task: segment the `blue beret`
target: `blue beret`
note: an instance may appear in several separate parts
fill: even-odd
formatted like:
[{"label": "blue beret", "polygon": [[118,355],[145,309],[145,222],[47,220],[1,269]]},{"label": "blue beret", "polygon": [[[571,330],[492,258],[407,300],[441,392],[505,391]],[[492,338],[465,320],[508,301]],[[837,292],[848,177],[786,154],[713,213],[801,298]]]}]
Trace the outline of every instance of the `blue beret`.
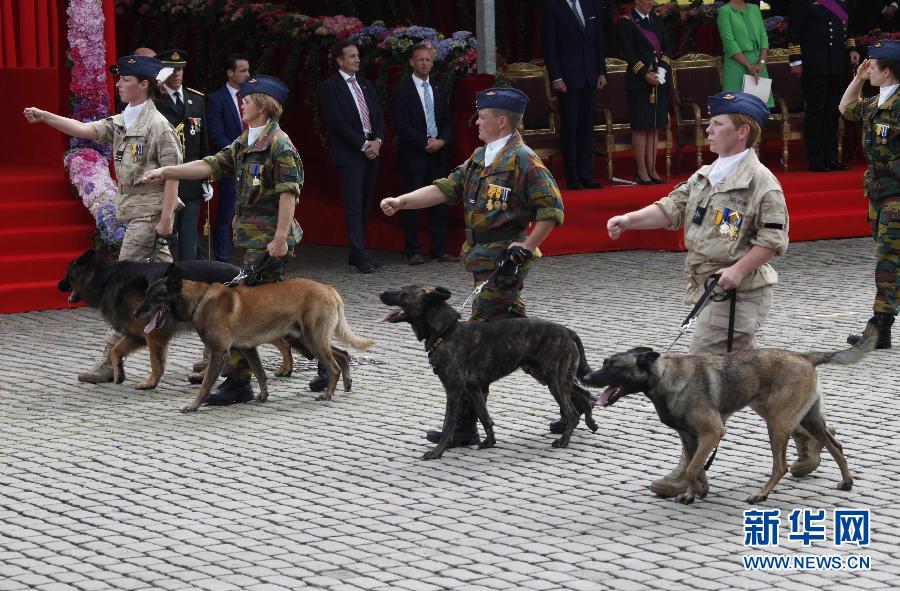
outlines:
[{"label": "blue beret", "polygon": [[518,89],[502,87],[495,87],[479,91],[476,95],[476,109],[496,108],[518,113],[524,113],[525,107],[528,101],[527,95]]},{"label": "blue beret", "polygon": [[170,49],[157,53],[156,57],[161,61],[164,66],[176,68],[184,68],[187,64],[188,54],[184,50],[178,49]]},{"label": "blue beret", "polygon": [[749,93],[735,92],[721,92],[708,98],[709,111],[711,116],[715,116],[725,114],[744,114],[749,116],[756,120],[762,128],[765,126],[770,115],[770,111],[766,104],[759,98]]},{"label": "blue beret", "polygon": [[280,80],[271,76],[260,75],[252,77],[240,85],[240,92],[242,96],[248,96],[254,93],[259,93],[266,94],[272,97],[282,105],[284,105],[288,96],[289,90],[287,86]]},{"label": "blue beret", "polygon": [[878,59],[900,60],[900,41],[888,39],[877,41],[868,47],[868,57]]},{"label": "blue beret", "polygon": [[110,67],[110,71],[121,76],[133,76],[140,77],[155,78],[160,70],[163,66],[158,58],[146,56],[129,55],[120,58],[115,65]]}]

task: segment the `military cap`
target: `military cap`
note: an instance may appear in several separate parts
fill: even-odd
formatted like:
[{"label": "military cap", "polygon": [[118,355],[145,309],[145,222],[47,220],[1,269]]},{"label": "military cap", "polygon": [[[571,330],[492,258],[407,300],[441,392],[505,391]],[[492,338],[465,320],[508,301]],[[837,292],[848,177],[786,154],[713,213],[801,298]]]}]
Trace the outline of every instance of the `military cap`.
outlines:
[{"label": "military cap", "polygon": [[252,77],[240,85],[240,93],[243,97],[255,93],[259,93],[266,94],[272,97],[281,104],[284,105],[288,96],[289,90],[287,86],[280,80],[272,76],[260,75]]},{"label": "military cap", "polygon": [[524,113],[525,107],[528,101],[527,95],[518,89],[502,87],[495,87],[479,91],[476,95],[476,109],[496,108],[521,114]]},{"label": "military cap", "polygon": [[891,39],[887,39],[877,41],[868,47],[868,53],[869,58],[895,60],[900,60],[900,41]]},{"label": "military cap", "polygon": [[156,57],[166,66],[176,68],[183,68],[187,66],[188,53],[180,49],[170,49],[159,52]]},{"label": "military cap", "polygon": [[748,93],[738,92],[721,92],[708,98],[709,111],[711,116],[715,116],[725,114],[744,114],[749,116],[756,120],[762,128],[768,120],[770,112],[765,102],[754,95]]},{"label": "military cap", "polygon": [[116,73],[122,76],[133,76],[151,78],[155,78],[162,67],[160,60],[154,57],[133,55],[130,55],[119,58],[117,62],[109,68],[112,73]]}]

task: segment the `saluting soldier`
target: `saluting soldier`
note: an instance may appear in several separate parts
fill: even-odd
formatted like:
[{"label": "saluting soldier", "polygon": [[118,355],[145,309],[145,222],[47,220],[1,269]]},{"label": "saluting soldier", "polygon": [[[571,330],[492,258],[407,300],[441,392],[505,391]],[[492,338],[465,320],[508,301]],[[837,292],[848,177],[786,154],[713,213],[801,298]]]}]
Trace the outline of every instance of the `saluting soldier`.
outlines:
[{"label": "saluting soldier", "polygon": [[663,20],[652,12],[653,0],[637,0],[633,9],[621,22],[619,31],[621,51],[628,64],[626,76],[626,89],[632,133],[633,150],[636,162],[636,183],[645,185],[665,183],[656,170],[656,160],[658,148],[658,129],[668,125],[668,108],[669,82],[666,76],[671,69],[671,60]]},{"label": "saluting soldier", "polygon": [[847,170],[848,166],[838,162],[837,143],[838,117],[838,106],[849,72],[849,64],[857,64],[860,57],[849,28],[848,3],[842,0],[793,0],[790,4],[788,35],[790,68],[793,75],[801,77],[805,104],[804,137],[809,168],[813,172],[826,172],[834,170]]},{"label": "saluting soldier", "polygon": [[[505,253],[512,247],[521,247],[536,257],[540,256],[539,245],[564,218],[562,198],[556,181],[537,155],[527,146],[516,130],[522,118],[528,98],[519,90],[508,88],[491,88],[476,94],[478,136],[485,144],[447,177],[404,195],[382,199],[380,206],[385,215],[391,216],[404,209],[420,209],[447,202],[463,204],[467,238],[462,248],[465,269],[471,272],[476,286],[487,280],[503,261]],[[526,309],[521,294],[531,263],[532,255],[518,259],[517,273],[512,273],[513,266],[504,267],[473,301],[470,321],[486,321],[526,317]],[[464,401],[451,445],[473,445],[480,442],[474,409]],[[440,441],[441,431],[433,430],[427,433],[428,441]],[[535,228],[526,236],[526,229],[533,223]]]},{"label": "saluting soldier", "polygon": [[[865,194],[869,199],[869,220],[876,249],[874,320],[880,330],[876,344],[877,349],[891,349],[891,327],[900,308],[898,297],[900,289],[900,177],[897,173],[897,161],[900,156],[900,98],[897,91],[900,86],[900,42],[892,40],[881,40],[868,48],[869,58],[861,64],[841,100],[840,111],[846,119],[862,124],[863,149],[868,167],[864,177]],[[866,79],[874,86],[879,88],[879,94],[869,98],[862,98],[862,89]],[[852,335],[847,339],[852,345],[860,340],[861,335]]]},{"label": "saluting soldier", "polygon": [[[294,212],[304,180],[304,174],[301,159],[290,139],[278,124],[289,90],[282,81],[270,76],[256,76],[241,84],[242,119],[249,127],[233,143],[214,155],[178,166],[169,166],[146,172],[143,182],[154,183],[170,179],[194,179],[235,177],[237,186],[236,213],[233,231],[235,247],[244,249],[244,265],[248,266],[257,261],[265,251],[275,259],[291,254],[303,235],[300,226],[294,218]],[[253,397],[250,367],[239,354],[233,353],[229,377],[207,398],[209,405],[223,405],[250,401]],[[263,274],[262,283],[269,283],[282,280],[284,271],[284,263]]]},{"label": "saluting soldier", "polygon": [[[120,99],[127,104],[122,113],[95,122],[85,123],[31,107],[24,110],[25,119],[30,123],[42,122],[70,136],[92,140],[112,147],[118,188],[115,200],[117,218],[127,224],[118,260],[141,261],[153,260],[171,262],[172,257],[165,243],[155,244],[155,232],[165,236],[171,234],[176,210],[180,206],[177,180],[166,181],[165,187],[145,184],[142,178],[145,171],[168,165],[176,165],[182,162],[180,143],[172,127],[157,110],[152,99],[159,93],[156,77],[163,64],[154,57],[131,55],[120,58],[109,70],[119,76],[116,85]],[[78,374],[78,381],[92,383],[112,382],[114,376],[108,353],[122,336],[110,329],[105,350],[100,361],[92,370]]]},{"label": "saluting soldier", "polygon": [[[162,86],[162,96],[156,102],[157,108],[173,126],[178,134],[184,151],[184,161],[189,162],[209,155],[209,147],[205,107],[205,99],[203,93],[184,86],[183,81],[184,69],[187,65],[188,54],[180,49],[169,49],[156,54],[165,68],[172,68],[172,74],[166,78]],[[176,216],[176,227],[178,235],[178,260],[195,260],[198,256],[198,228],[201,199],[206,196],[212,197],[211,184],[202,180],[186,180],[179,185],[179,195],[186,206]]]}]

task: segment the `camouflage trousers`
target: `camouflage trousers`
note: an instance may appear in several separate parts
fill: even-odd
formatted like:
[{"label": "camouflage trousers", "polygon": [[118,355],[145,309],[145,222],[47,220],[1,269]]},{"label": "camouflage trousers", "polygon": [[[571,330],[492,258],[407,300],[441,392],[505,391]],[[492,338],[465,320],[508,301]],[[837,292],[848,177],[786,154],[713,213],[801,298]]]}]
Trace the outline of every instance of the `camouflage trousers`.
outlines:
[{"label": "camouflage trousers", "polygon": [[[503,269],[491,280],[473,300],[470,320],[477,321],[491,321],[519,317],[526,317],[526,310],[524,301],[521,295],[527,275],[531,265],[531,260],[520,266],[514,272]],[[484,261],[473,273],[474,283],[476,287],[489,278],[498,264],[495,260],[490,262]]]},{"label": "camouflage trousers", "polygon": [[870,202],[869,209],[869,219],[873,238],[875,242],[876,262],[875,272],[876,294],[873,306],[874,312],[894,315],[898,314],[898,306],[897,293],[900,288],[900,276],[897,271],[900,266],[900,197],[891,197],[877,207]]}]

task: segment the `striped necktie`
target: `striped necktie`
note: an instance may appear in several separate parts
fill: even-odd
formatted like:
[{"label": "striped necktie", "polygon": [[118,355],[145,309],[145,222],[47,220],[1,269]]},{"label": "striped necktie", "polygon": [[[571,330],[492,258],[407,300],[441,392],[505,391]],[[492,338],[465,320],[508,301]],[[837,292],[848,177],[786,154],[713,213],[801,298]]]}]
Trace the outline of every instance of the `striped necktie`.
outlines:
[{"label": "striped necktie", "polygon": [[422,81],[423,95],[423,100],[425,109],[426,131],[428,137],[436,138],[438,133],[435,117],[434,106],[430,86],[427,81]]},{"label": "striped necktie", "polygon": [[359,110],[364,132],[369,133],[372,131],[369,112],[362,90],[354,75],[346,80],[350,83]]}]

